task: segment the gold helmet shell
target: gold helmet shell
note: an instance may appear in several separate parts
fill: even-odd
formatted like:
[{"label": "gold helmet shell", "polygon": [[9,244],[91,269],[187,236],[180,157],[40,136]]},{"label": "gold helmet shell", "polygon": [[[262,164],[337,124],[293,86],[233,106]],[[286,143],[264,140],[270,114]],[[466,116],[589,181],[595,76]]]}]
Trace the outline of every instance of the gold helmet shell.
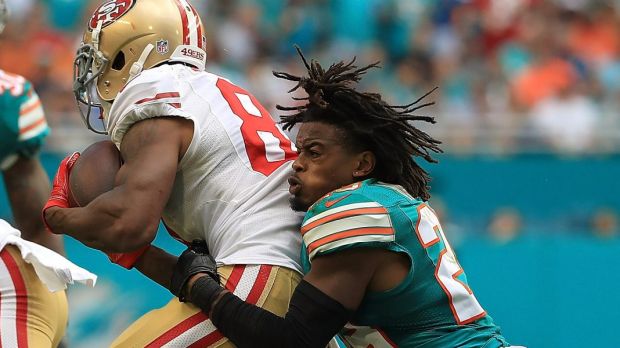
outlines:
[{"label": "gold helmet shell", "polygon": [[[81,110],[89,129],[102,133],[106,132],[91,128],[90,121],[91,108],[103,105],[107,112],[111,103],[126,84],[143,70],[151,68],[168,61],[183,62],[204,71],[206,61],[204,29],[199,15],[187,0],[108,0],[97,8],[90,19],[81,44],[78,49],[74,65],[74,91],[79,104],[89,105],[87,115]],[[100,100],[97,104],[95,97]]]}]

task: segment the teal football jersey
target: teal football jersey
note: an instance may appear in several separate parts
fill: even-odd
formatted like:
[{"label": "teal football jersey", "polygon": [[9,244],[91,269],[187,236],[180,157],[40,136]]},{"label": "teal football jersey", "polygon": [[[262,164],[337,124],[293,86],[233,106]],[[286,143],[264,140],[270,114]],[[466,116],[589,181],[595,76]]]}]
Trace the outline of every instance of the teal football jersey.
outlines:
[{"label": "teal football jersey", "polygon": [[36,154],[42,145],[44,139],[50,131],[45,118],[41,103],[30,82],[21,76],[8,73],[0,70],[0,169],[4,170],[11,166],[19,156],[30,157]]},{"label": "teal football jersey", "polygon": [[305,273],[309,272],[314,257],[338,252],[345,249],[362,247],[381,248],[405,254],[410,258],[412,267],[403,282],[391,290],[378,293],[367,292],[352,321],[340,335],[349,345],[355,347],[496,347],[508,346],[492,319],[480,305],[468,284],[467,279],[442,231],[438,218],[428,203],[412,197],[400,186],[381,183],[372,178],[334,191],[317,201],[307,212],[301,230],[303,238],[302,265]]}]

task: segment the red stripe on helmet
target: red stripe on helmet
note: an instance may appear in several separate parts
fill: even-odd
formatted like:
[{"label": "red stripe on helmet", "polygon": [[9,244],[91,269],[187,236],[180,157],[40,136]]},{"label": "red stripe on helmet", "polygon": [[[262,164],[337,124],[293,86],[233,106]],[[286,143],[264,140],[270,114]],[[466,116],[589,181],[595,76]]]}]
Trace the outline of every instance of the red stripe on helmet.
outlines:
[{"label": "red stripe on helmet", "polygon": [[203,37],[201,22],[200,17],[194,7],[190,5],[191,10],[195,17],[197,32],[197,46],[202,49],[206,49],[203,46],[203,41],[202,37]]},{"label": "red stripe on helmet", "polygon": [[175,0],[175,2],[179,10],[179,12],[181,16],[183,31],[183,44],[188,46],[190,42],[189,37],[189,24],[187,14],[185,9],[183,5],[180,0]]}]

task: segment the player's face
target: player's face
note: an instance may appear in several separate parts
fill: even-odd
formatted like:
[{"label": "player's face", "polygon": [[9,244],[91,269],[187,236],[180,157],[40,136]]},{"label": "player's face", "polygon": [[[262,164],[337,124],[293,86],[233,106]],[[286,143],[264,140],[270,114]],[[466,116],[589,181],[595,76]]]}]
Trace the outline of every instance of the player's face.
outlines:
[{"label": "player's face", "polygon": [[316,201],[326,194],[334,190],[357,181],[353,174],[358,164],[358,157],[343,145],[343,132],[335,126],[319,122],[302,123],[297,136],[296,143],[299,155],[293,164],[294,173],[289,180],[290,187],[289,192],[293,195],[291,199],[291,207],[298,211],[306,211]]}]

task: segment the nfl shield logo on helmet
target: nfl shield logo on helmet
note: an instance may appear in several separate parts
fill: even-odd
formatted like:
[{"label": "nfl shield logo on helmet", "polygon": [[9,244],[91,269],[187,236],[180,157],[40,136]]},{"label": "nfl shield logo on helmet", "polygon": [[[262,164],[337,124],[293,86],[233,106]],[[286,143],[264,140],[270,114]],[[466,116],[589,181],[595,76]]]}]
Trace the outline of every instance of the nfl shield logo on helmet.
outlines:
[{"label": "nfl shield logo on helmet", "polygon": [[158,40],[156,43],[156,49],[159,54],[165,54],[169,51],[169,47],[168,40],[165,40],[161,39],[163,40]]}]

